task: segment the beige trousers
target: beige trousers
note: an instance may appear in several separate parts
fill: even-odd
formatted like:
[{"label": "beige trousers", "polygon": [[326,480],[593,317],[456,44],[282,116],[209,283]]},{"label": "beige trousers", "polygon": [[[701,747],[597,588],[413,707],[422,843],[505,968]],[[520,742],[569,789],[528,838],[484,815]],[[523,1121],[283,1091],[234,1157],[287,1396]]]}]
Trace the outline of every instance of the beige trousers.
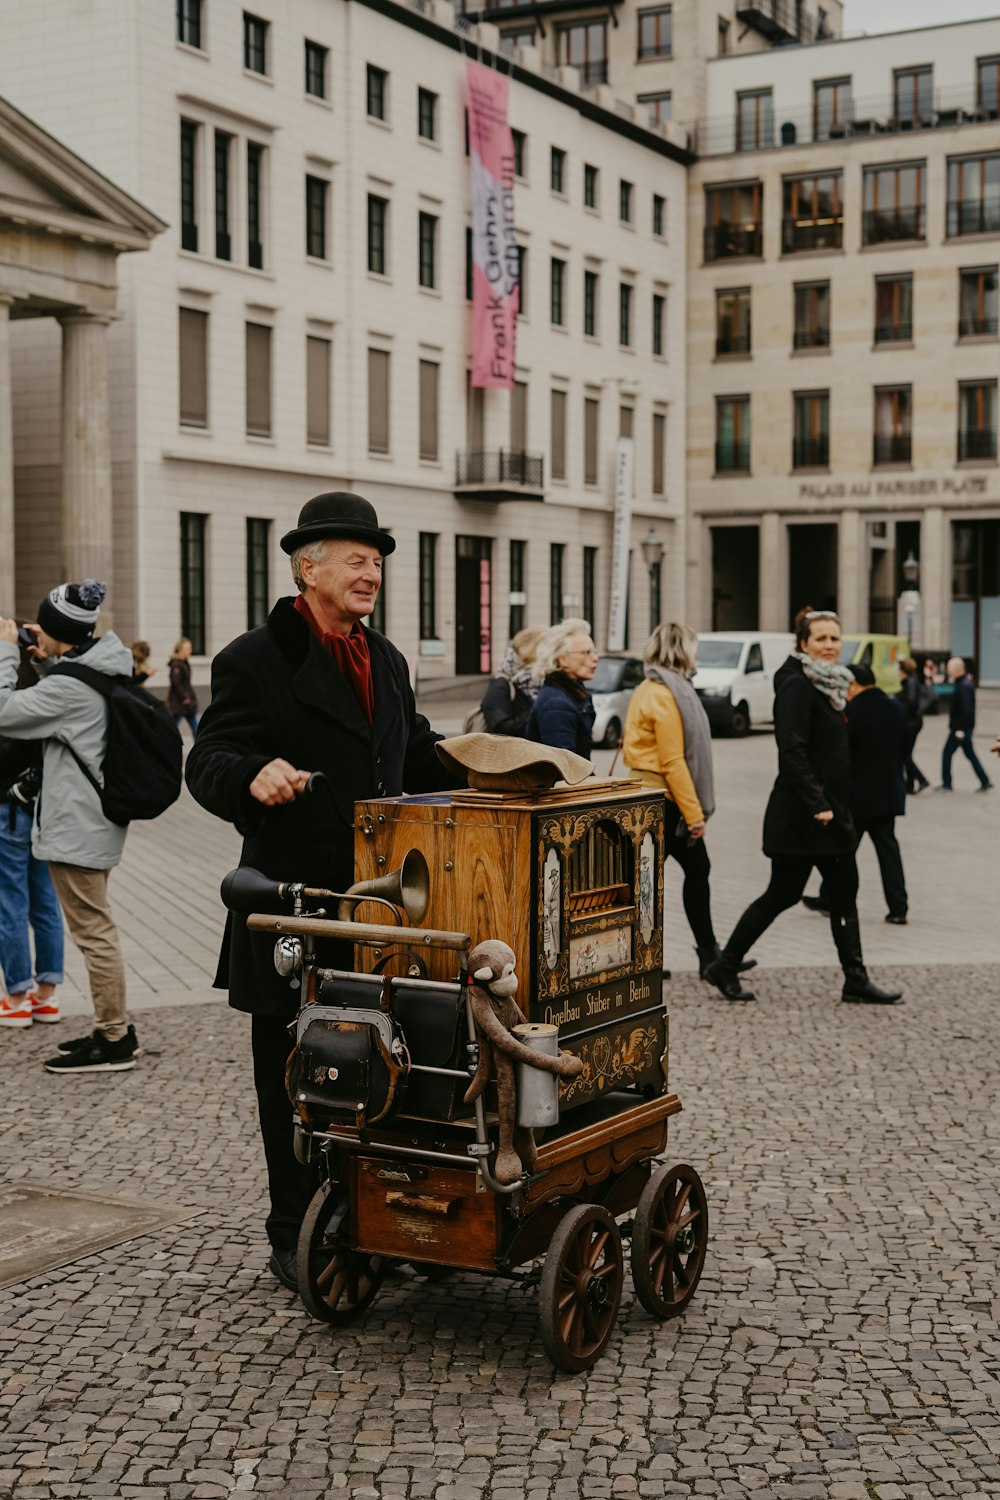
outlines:
[{"label": "beige trousers", "polygon": [[85,962],[90,983],[97,1028],[110,1043],[120,1040],[127,1032],[125,967],[118,933],[108,899],[109,871],[49,862],[49,870],[69,931]]}]

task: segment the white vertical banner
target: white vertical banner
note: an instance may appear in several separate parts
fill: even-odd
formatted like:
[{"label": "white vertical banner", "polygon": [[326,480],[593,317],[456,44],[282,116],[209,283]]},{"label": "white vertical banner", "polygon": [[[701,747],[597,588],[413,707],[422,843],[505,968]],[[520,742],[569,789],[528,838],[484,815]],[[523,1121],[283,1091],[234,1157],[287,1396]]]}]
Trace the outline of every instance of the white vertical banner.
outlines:
[{"label": "white vertical banner", "polygon": [[634,439],[622,436],[617,443],[615,467],[615,495],[610,594],[607,639],[607,650],[620,651],[625,649],[626,616],[628,597],[631,528],[631,510],[634,480]]}]

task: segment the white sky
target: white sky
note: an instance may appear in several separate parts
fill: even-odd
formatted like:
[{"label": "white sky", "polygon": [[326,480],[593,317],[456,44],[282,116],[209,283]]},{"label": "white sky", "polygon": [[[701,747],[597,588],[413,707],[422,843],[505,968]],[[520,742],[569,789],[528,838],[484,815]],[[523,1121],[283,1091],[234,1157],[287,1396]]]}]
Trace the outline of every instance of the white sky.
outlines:
[{"label": "white sky", "polygon": [[843,29],[846,34],[885,32],[992,16],[1000,19],[1000,0],[957,0],[951,5],[946,5],[940,0],[845,0]]}]

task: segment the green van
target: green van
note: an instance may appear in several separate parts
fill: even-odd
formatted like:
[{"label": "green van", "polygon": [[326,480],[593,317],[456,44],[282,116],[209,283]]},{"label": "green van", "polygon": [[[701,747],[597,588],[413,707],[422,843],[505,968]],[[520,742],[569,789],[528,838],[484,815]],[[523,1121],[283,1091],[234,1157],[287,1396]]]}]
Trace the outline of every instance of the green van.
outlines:
[{"label": "green van", "polygon": [[910,654],[908,637],[896,635],[851,634],[843,636],[840,661],[844,665],[863,665],[869,667],[875,675],[876,685],[888,694],[899,694],[902,685],[899,662]]}]

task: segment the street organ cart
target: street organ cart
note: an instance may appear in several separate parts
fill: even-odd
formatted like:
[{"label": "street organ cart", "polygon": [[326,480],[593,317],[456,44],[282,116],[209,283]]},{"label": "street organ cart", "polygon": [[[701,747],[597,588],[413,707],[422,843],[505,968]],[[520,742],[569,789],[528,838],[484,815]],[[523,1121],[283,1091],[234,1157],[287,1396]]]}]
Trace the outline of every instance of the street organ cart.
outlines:
[{"label": "street organ cart", "polygon": [[[667,1087],[668,1022],[662,998],[663,798],[633,781],[591,781],[532,792],[470,790],[362,802],[355,805],[355,885],[345,895],[267,881],[246,869],[229,876],[223,893],[252,929],[276,934],[276,963],[303,992],[288,1080],[300,1159],[317,1161],[321,1183],[304,1223],[298,1257],[299,1292],[310,1313],[336,1326],[362,1314],[377,1294],[387,1260],[408,1261],[431,1276],[451,1268],[538,1279],[542,1341],[556,1366],[581,1371],[597,1361],[613,1332],[623,1286],[625,1233],[637,1298],[658,1319],[680,1313],[695,1291],[706,1252],[708,1216],[703,1186],[692,1166],[656,1164],[681,1101]],[[494,991],[509,987],[512,963],[526,1024],[517,1026],[516,1128],[525,1163],[513,1181],[502,1180],[504,1111],[513,1107],[500,1082],[467,1103],[484,1039],[475,1022],[475,996],[490,998],[464,964],[482,948],[513,950]],[[544,1064],[574,1071],[558,1078],[524,1061],[524,1052],[558,1052],[579,1061]],[[320,950],[328,939],[340,939],[340,967],[326,964]]]}]

